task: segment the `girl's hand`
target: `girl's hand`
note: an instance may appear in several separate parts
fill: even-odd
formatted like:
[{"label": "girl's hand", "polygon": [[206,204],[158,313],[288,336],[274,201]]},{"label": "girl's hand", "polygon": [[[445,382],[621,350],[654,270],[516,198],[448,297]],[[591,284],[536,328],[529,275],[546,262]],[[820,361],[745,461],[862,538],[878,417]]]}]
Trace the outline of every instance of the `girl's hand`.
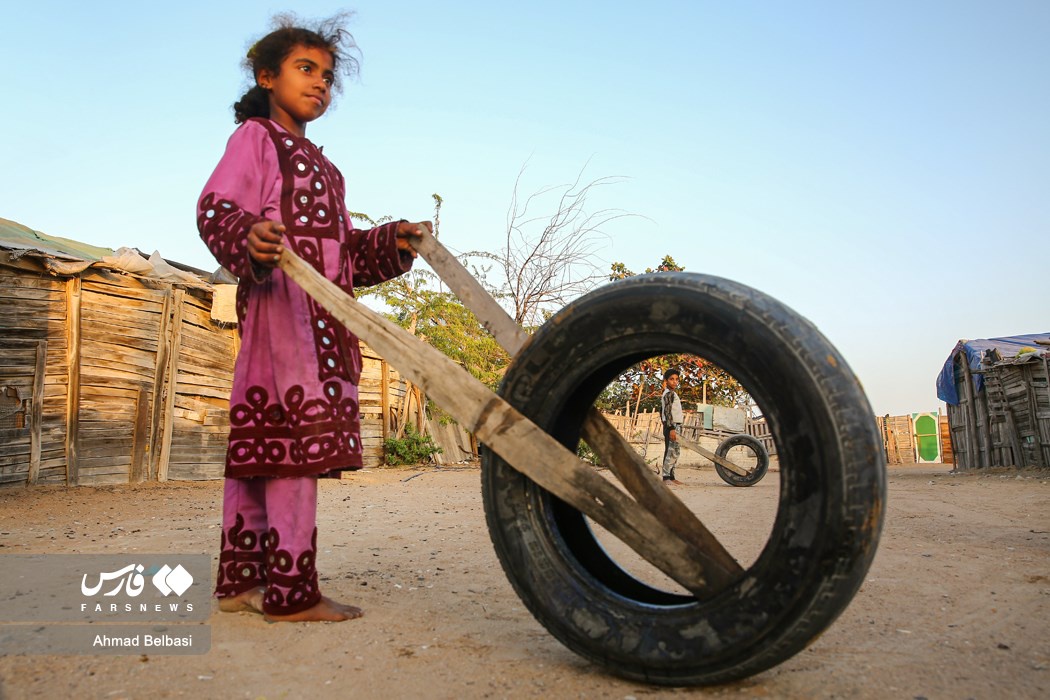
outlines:
[{"label": "girl's hand", "polygon": [[248,251],[253,261],[262,266],[269,268],[275,267],[279,261],[283,246],[281,245],[282,235],[286,230],[284,225],[278,221],[268,220],[253,225],[248,234]]},{"label": "girl's hand", "polygon": [[428,221],[413,223],[403,221],[398,224],[396,235],[396,244],[398,250],[408,252],[412,258],[417,257],[417,252],[411,244],[410,238],[421,238],[424,226],[428,232],[433,232],[432,222]]}]

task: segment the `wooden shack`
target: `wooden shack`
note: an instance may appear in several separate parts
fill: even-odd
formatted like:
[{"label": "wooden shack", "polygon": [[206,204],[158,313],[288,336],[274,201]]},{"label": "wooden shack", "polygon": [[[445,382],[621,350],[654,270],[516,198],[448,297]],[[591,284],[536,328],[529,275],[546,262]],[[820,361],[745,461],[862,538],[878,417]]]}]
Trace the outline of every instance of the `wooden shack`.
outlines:
[{"label": "wooden shack", "polygon": [[968,469],[1001,466],[1050,467],[1050,333],[1040,333],[1002,338],[960,341],[949,357],[937,381],[938,396],[946,402],[952,445],[958,469]]},{"label": "wooden shack", "polygon": [[[155,254],[148,260],[136,251],[113,251],[47,235],[0,218],[0,485],[43,483],[104,484],[159,480],[196,480],[222,477],[228,427],[228,402],[239,339],[234,324],[212,315],[217,288],[203,271],[167,263]],[[423,397],[412,391],[390,366],[365,346],[361,386],[362,439],[366,466],[383,464],[383,440],[406,422],[424,423]]]},{"label": "wooden shack", "polygon": [[939,412],[933,413],[915,413],[897,416],[876,416],[876,425],[882,438],[887,465],[935,463],[952,464],[954,460],[951,444],[948,417]]}]

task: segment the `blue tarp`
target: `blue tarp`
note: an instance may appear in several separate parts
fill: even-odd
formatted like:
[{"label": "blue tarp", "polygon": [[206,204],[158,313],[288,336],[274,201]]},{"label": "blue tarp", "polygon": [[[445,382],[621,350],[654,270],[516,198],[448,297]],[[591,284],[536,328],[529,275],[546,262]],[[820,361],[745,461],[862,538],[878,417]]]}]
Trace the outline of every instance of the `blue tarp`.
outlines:
[{"label": "blue tarp", "polygon": [[[973,340],[960,340],[947,359],[936,381],[936,385],[938,398],[950,405],[958,405],[960,401],[954,378],[954,361],[959,354],[965,352],[971,372],[980,368],[985,351],[996,348],[1004,359],[1015,357],[1024,347],[1033,348],[1038,352],[1046,351],[1048,347],[1037,344],[1036,340],[1050,341],[1050,332],[998,338]],[[973,374],[975,392],[982,391],[984,382],[982,374]]]}]

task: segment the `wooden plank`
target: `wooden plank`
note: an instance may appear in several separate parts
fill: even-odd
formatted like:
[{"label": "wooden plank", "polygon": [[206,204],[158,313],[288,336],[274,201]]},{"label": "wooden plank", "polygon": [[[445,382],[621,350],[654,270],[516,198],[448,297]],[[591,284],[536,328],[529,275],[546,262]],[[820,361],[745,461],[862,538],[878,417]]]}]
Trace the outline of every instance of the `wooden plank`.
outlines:
[{"label": "wooden plank", "polygon": [[220,363],[225,366],[232,367],[235,358],[232,349],[232,335],[218,332],[213,332],[210,337],[203,336],[199,331],[189,334],[185,333],[184,327],[183,342],[183,353],[190,358],[206,358],[210,361]]},{"label": "wooden plank", "polygon": [[[180,353],[180,362],[179,364],[180,374],[185,377],[196,376],[207,381],[222,380],[228,385],[232,383],[232,372],[229,376],[223,377],[223,373],[217,371],[216,363],[212,363],[200,358],[193,356],[189,356],[185,353]],[[232,371],[232,365],[228,368]]]},{"label": "wooden plank", "polygon": [[28,274],[17,274],[13,275],[5,272],[0,272],[0,288],[7,288],[31,290],[48,290],[59,293],[61,296],[64,291],[64,282],[56,279],[48,274],[39,276],[35,276]]},{"label": "wooden plank", "polygon": [[176,479],[186,481],[201,481],[218,479],[223,477],[224,468],[220,466],[208,465],[180,464],[176,465],[172,464],[172,479]]},{"label": "wooden plank", "polygon": [[[624,438],[597,410],[592,408],[585,419],[583,426],[583,438],[610,468],[632,496],[652,513],[659,513],[666,517],[668,525],[674,533],[691,547],[704,553],[705,575],[712,586],[722,586],[742,571],[739,565],[717,539],[681,501],[668,489]],[[465,305],[493,335],[497,342],[513,357],[527,341],[527,335],[495,300],[483,289],[478,281],[427,231],[413,245]],[[739,473],[739,468],[711,453],[707,453],[733,471]],[[500,453],[513,464],[514,460]]]},{"label": "wooden plank", "polygon": [[98,486],[119,485],[127,483],[127,478],[126,473],[119,473],[97,475],[93,474],[85,481],[85,485]]},{"label": "wooden plank", "polygon": [[91,319],[92,314],[84,313],[83,319],[90,329],[86,329],[84,334],[85,340],[94,340],[100,342],[139,349],[150,352],[155,352],[158,341],[156,318],[149,326],[129,323],[118,324],[112,316]]},{"label": "wooden plank", "polygon": [[130,454],[123,455],[104,455],[88,457],[82,459],[81,468],[82,472],[109,473],[122,473],[126,484],[130,463]]},{"label": "wooden plank", "polygon": [[61,313],[63,304],[61,297],[53,298],[51,292],[35,292],[31,290],[22,290],[8,296],[0,292],[0,298],[6,302],[0,308],[0,312],[14,313],[22,313],[26,315],[44,315],[54,312]]},{"label": "wooden plank", "polygon": [[14,343],[9,339],[3,339],[7,342],[0,343],[0,348],[3,348],[3,354],[0,358],[0,368],[18,368],[25,369],[27,374],[29,374],[28,367],[34,365],[36,360],[36,342],[29,340],[18,339],[18,345],[10,347]]},{"label": "wooden plank", "polygon": [[737,563],[725,567],[717,555],[682,538],[651,511],[635,502],[552,438],[438,350],[403,331],[382,316],[353,300],[287,248],[279,261],[281,268],[340,322],[352,329],[382,356],[398,366],[401,374],[422,388],[464,426],[539,485],[591,517],[665,573],[698,596],[710,595],[713,587],[721,586],[743,571]]},{"label": "wooden plank", "polygon": [[91,385],[90,391],[90,395],[96,399],[109,398],[116,400],[127,401],[131,401],[135,399],[139,388],[144,387],[149,385],[141,382],[128,383],[123,386],[114,386],[111,384],[100,384]]},{"label": "wooden plank", "polygon": [[125,441],[130,448],[133,431],[130,419],[122,424],[116,424],[112,421],[100,421],[92,424],[97,427],[86,427],[81,421],[81,451],[88,449],[86,443],[97,445],[113,441]]},{"label": "wooden plank", "polygon": [[20,460],[24,461],[28,464],[31,452],[31,444],[24,430],[19,429],[18,440],[6,440],[0,444],[0,457],[7,459],[16,457]]},{"label": "wooden plank", "polygon": [[227,435],[222,431],[208,431],[194,430],[192,429],[180,430],[175,431],[172,448],[173,450],[177,447],[184,450],[188,449],[205,448],[213,447],[225,449],[228,442]]},{"label": "wooden plank", "polygon": [[49,321],[60,321],[64,319],[61,308],[57,308],[55,304],[45,301],[16,299],[18,300],[5,300],[9,302],[0,306],[0,325],[6,326],[13,321],[29,320],[45,322]]},{"label": "wooden plank", "polygon": [[221,472],[224,468],[228,444],[223,440],[217,443],[200,446],[191,446],[173,447],[170,460],[170,465],[181,464],[210,464],[217,467]]},{"label": "wooden plank", "polygon": [[[93,297],[111,297],[110,303],[114,303],[112,298],[120,299],[118,303],[120,307],[130,306],[137,308],[146,308],[150,305],[155,305],[157,312],[165,294],[164,290],[151,289],[135,283],[135,287],[124,284],[116,284],[103,278],[92,278],[85,280],[84,289]],[[130,282],[132,278],[124,278]]]},{"label": "wooden plank", "polygon": [[83,368],[88,366],[104,370],[120,372],[129,372],[139,375],[152,376],[152,369],[155,364],[155,351],[141,351],[125,345],[108,342],[102,343],[94,340],[84,339],[82,343],[81,363]]},{"label": "wooden plank", "polygon": [[159,306],[155,311],[131,308],[123,308],[120,301],[114,300],[105,302],[96,297],[94,301],[95,305],[90,310],[89,318],[94,323],[99,322],[113,324],[120,324],[124,323],[128,325],[143,328],[148,328],[156,325],[158,315],[162,312]]},{"label": "wooden plank", "polygon": [[723,458],[701,446],[700,444],[687,439],[678,435],[681,445],[701,455],[727,469],[741,476],[746,476],[749,474],[748,470],[737,465]]},{"label": "wooden plank", "polygon": [[174,424],[174,410],[175,396],[178,389],[178,375],[181,338],[185,291],[177,288],[173,293],[172,304],[173,311],[171,341],[168,353],[172,360],[168,365],[167,393],[165,397],[163,424],[161,438],[161,450],[156,472],[158,481],[167,481],[168,460],[170,455],[172,435]]},{"label": "wooden plank", "polygon": [[150,414],[148,397],[146,388],[140,387],[136,398],[135,425],[132,448],[132,456],[128,482],[137,483],[144,480],[144,470],[146,466],[146,448],[148,443]]},{"label": "wooden plank", "polygon": [[[457,296],[466,308],[471,310],[483,326],[513,358],[528,339],[527,335],[495,300],[459,262],[454,256],[429,233],[425,233],[419,239],[413,240],[413,245],[417,250]],[[386,355],[381,348],[376,347],[382,356]]]},{"label": "wooden plank", "polygon": [[36,349],[36,363],[32,394],[31,413],[31,448],[29,468],[27,478],[29,484],[35,483],[39,474],[42,446],[42,424],[44,393],[44,381],[46,369],[47,341],[38,341]]},{"label": "wooden plank", "polygon": [[151,446],[147,468],[147,479],[156,476],[156,466],[159,462],[161,450],[160,439],[162,435],[164,396],[164,384],[168,371],[168,364],[172,361],[170,355],[170,348],[171,318],[173,311],[174,289],[169,289],[165,296],[158,331],[158,347],[153,378],[153,385],[151,395],[153,397],[150,423],[149,442]]},{"label": "wooden plank", "polygon": [[67,485],[78,485],[78,452],[80,382],[81,312],[82,290],[80,277],[72,277],[66,283],[66,324],[65,331],[67,351],[67,388],[66,437]]},{"label": "wooden plank", "polygon": [[130,466],[131,460],[131,439],[117,443],[113,443],[100,446],[83,446],[79,456],[81,463],[81,469],[85,469],[84,465],[97,464],[104,462],[118,463]]},{"label": "wooden plank", "polygon": [[181,392],[192,396],[207,397],[228,400],[230,396],[230,390],[229,385],[203,384],[192,381],[179,373],[178,378],[178,386]]},{"label": "wooden plank", "polygon": [[64,301],[61,289],[57,288],[49,288],[15,287],[6,285],[0,282],[0,300],[15,300],[20,301],[25,300],[44,301],[56,304],[62,306]]}]

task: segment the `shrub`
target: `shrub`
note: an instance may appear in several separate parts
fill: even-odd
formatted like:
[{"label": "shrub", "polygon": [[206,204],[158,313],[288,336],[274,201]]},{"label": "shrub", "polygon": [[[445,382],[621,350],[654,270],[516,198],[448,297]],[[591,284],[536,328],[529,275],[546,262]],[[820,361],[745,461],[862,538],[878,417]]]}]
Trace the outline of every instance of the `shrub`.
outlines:
[{"label": "shrub", "polygon": [[417,464],[427,460],[431,455],[443,452],[442,448],[434,444],[430,435],[421,435],[411,424],[407,424],[402,438],[389,437],[383,442],[385,463],[391,466]]},{"label": "shrub", "polygon": [[585,442],[581,440],[578,444],[577,449],[577,457],[584,461],[596,466],[601,466],[601,460],[597,453]]}]

